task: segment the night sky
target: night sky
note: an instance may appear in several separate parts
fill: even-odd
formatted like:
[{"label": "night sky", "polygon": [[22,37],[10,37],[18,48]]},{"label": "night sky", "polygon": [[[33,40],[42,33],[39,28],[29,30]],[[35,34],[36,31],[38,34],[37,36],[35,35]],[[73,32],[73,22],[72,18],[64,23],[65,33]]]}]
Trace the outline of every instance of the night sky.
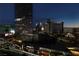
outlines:
[{"label": "night sky", "polygon": [[28,17],[31,13],[32,15],[32,4],[30,3],[26,4],[28,3],[19,3],[15,4],[15,9],[16,15],[15,13],[16,18],[22,17],[26,16],[24,17]]},{"label": "night sky", "polygon": [[[75,27],[73,26],[78,27],[79,25],[79,4],[59,4],[54,3],[50,4],[33,4],[33,8],[32,6],[33,9],[32,10],[33,14],[32,12],[33,19],[32,19],[34,24],[37,22],[43,21],[43,22],[47,19],[45,18],[50,18],[51,19],[64,21],[64,25],[66,26],[70,26]],[[0,24],[13,24],[15,21],[14,22],[16,14],[15,11],[15,4],[10,4],[6,3],[8,4],[3,3],[5,4],[0,4]]]},{"label": "night sky", "polygon": [[15,11],[14,4],[3,3],[1,4],[0,2],[0,24],[14,24],[15,15]]},{"label": "night sky", "polygon": [[[41,21],[45,21],[45,18],[49,18],[54,20],[61,21],[63,20],[64,22],[64,26],[71,27],[69,26],[74,27],[79,27],[79,4],[57,4],[51,3],[53,4],[34,4],[33,7],[33,18],[34,22],[38,22],[39,19],[39,23]],[[40,19],[41,19],[41,20],[40,21]]]}]

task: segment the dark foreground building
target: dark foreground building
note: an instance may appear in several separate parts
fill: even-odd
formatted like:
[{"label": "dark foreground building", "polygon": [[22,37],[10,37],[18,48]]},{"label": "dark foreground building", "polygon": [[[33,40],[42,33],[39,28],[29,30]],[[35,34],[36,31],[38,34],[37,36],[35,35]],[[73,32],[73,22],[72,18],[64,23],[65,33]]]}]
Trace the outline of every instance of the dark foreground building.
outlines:
[{"label": "dark foreground building", "polygon": [[32,32],[32,4],[27,3],[25,4],[24,4],[20,3],[22,4],[17,3],[16,5],[15,3],[16,16],[16,31],[17,33],[21,33]]}]

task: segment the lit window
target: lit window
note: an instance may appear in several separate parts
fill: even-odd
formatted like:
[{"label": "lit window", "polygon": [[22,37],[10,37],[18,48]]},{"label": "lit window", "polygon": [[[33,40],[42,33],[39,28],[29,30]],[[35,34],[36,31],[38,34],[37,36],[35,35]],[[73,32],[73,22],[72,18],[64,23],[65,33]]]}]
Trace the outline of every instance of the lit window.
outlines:
[{"label": "lit window", "polygon": [[16,21],[21,21],[23,19],[21,18],[17,18]]}]

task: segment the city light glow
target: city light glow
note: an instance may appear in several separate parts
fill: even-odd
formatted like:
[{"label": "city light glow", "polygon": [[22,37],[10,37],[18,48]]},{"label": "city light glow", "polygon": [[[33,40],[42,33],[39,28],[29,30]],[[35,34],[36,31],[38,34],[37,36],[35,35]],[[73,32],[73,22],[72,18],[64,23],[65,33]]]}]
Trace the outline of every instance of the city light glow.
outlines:
[{"label": "city light glow", "polygon": [[11,28],[10,33],[15,34],[15,30],[13,28],[12,30]]},{"label": "city light glow", "polygon": [[20,43],[23,41],[19,40],[17,41]]},{"label": "city light glow", "polygon": [[44,27],[42,27],[41,29],[43,32],[44,28]]}]

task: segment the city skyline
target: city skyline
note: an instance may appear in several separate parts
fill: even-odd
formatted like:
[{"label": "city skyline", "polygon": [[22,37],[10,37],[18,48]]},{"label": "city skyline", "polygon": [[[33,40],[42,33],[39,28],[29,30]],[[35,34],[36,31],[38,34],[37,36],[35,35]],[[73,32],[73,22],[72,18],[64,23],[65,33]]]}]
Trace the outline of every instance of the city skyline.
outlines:
[{"label": "city skyline", "polygon": [[[42,3],[38,4],[33,4],[33,16],[34,22],[36,22],[40,21],[41,17],[43,22],[44,17],[45,18],[50,18],[53,19],[54,17],[56,21],[56,19],[59,20],[64,21],[64,26],[67,27],[79,27],[79,23],[78,25],[79,21],[79,16],[78,18],[79,14],[79,4],[75,4],[71,3],[73,4],[69,3],[70,4],[66,3],[49,3],[43,4],[45,3],[41,4]],[[39,20],[38,21],[38,19],[39,19]]]},{"label": "city skyline", "polygon": [[0,56],[79,56],[79,22],[78,24],[79,20],[79,4],[68,4],[62,3],[64,4],[60,3],[61,4],[57,3],[40,3],[36,4],[30,3],[2,3],[4,4],[0,4]]},{"label": "city skyline", "polygon": [[[78,21],[79,23],[79,16],[78,18],[79,14],[79,4],[74,4],[60,3],[55,3],[47,4],[49,3],[45,4],[39,4],[41,3],[37,4],[33,4],[32,9],[33,7],[32,12],[33,17],[32,15],[33,19],[32,17],[33,23],[33,25],[38,22],[40,22],[40,20],[43,21],[47,20],[45,19],[47,18],[54,19],[54,17],[56,21],[56,19],[59,20],[64,21],[64,26],[67,27],[79,27]],[[16,12],[15,8],[16,10],[15,5],[16,4],[10,3],[11,4],[7,3],[2,3],[4,4],[0,4],[0,24],[11,24],[15,23],[16,15],[15,10]],[[24,13],[23,16],[25,15]]]}]

